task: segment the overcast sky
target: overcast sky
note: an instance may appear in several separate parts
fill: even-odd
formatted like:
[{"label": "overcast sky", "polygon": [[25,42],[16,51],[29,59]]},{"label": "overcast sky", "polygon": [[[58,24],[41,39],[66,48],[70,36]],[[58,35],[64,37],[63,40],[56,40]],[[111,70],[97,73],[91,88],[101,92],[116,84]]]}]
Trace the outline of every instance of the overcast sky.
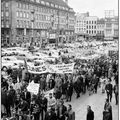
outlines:
[{"label": "overcast sky", "polygon": [[105,16],[105,12],[103,11],[108,10],[115,10],[115,15],[119,14],[118,13],[118,0],[68,0],[68,5],[72,8],[73,8],[75,12],[83,13],[88,11],[90,14],[90,16],[97,16],[101,18]]}]

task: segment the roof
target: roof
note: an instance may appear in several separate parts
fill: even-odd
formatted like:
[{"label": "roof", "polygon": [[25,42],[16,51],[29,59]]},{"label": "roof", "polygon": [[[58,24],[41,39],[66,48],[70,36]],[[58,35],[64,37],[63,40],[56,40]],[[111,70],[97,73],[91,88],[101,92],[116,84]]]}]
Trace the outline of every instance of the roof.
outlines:
[{"label": "roof", "polygon": [[62,0],[43,0],[46,2],[52,3],[57,5],[65,7],[70,8],[67,4],[67,3]]}]

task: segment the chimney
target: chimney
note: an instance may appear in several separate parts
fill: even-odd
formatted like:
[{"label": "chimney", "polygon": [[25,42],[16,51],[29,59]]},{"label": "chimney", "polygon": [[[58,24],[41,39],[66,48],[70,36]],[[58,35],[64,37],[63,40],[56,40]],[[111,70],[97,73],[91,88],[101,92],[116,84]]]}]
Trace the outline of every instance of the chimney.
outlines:
[{"label": "chimney", "polygon": [[65,0],[65,2],[68,6],[68,0]]}]

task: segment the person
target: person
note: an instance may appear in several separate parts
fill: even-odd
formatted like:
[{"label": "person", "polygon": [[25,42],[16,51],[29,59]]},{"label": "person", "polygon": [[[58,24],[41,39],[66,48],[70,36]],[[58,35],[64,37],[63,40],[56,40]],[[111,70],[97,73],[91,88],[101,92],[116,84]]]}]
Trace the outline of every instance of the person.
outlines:
[{"label": "person", "polygon": [[116,83],[114,86],[114,91],[116,103],[117,106],[118,103],[118,90],[119,92],[118,88],[118,84]]},{"label": "person", "polygon": [[26,116],[25,115],[29,114],[29,110],[28,107],[29,109],[28,105],[29,107],[28,103],[24,100],[25,99],[21,97],[20,100],[20,104],[19,102],[18,106],[15,107],[19,109],[19,113],[22,117],[22,120],[26,120]]},{"label": "person", "polygon": [[106,84],[105,88],[107,95],[108,101],[109,99],[111,103],[112,97],[112,93],[113,87],[111,83],[111,80],[109,78],[108,84]]},{"label": "person", "polygon": [[57,120],[56,117],[56,115],[54,111],[53,112],[51,107],[49,107],[45,115],[45,120]]},{"label": "person", "polygon": [[34,116],[34,120],[39,120],[40,114],[40,107],[36,100],[33,100],[31,104],[30,111],[33,116]]},{"label": "person", "polygon": [[87,108],[87,115],[86,120],[94,120],[94,113],[91,109],[91,106],[88,105]]},{"label": "person", "polygon": [[58,114],[57,115],[59,120],[65,120],[65,113],[66,115],[67,108],[64,104],[64,101],[62,100],[60,100],[58,108]]},{"label": "person", "polygon": [[67,96],[66,94],[67,99],[66,102],[68,102],[69,101],[70,103],[73,92],[73,87],[72,82],[69,82],[67,88]]},{"label": "person", "polygon": [[49,93],[48,106],[49,108],[50,106],[53,110],[56,104],[56,100],[52,95],[52,93]]},{"label": "person", "polygon": [[103,114],[103,120],[112,120],[112,107],[109,102],[109,101],[108,97],[105,102]]},{"label": "person", "polygon": [[72,109],[72,105],[70,104],[68,104],[68,111],[67,109],[66,115],[67,119],[65,120],[75,120],[75,113]]},{"label": "person", "polygon": [[30,106],[31,95],[30,91],[29,93],[25,87],[24,92],[23,91],[21,95],[26,102],[27,100],[27,102],[29,105]]},{"label": "person", "polygon": [[45,113],[47,112],[47,105],[48,101],[47,98],[46,98],[44,93],[43,93],[40,100],[41,110],[41,120],[43,120],[44,114]]}]

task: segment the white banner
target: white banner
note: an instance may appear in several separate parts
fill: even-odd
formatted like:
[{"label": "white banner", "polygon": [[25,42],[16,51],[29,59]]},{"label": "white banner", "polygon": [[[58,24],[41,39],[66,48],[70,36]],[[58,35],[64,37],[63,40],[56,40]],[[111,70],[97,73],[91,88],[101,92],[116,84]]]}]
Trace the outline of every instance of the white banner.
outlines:
[{"label": "white banner", "polygon": [[39,90],[39,84],[37,84],[32,81],[31,84],[30,82],[27,88],[28,91],[35,94],[36,96],[38,94]]},{"label": "white banner", "polygon": [[73,73],[74,65],[76,63],[70,63],[72,64],[68,64],[54,65],[50,65],[49,68],[49,72],[52,73],[58,73],[62,74],[67,73]]},{"label": "white banner", "polygon": [[48,71],[47,67],[45,65],[33,66],[27,65],[28,69],[28,72],[35,74],[38,74],[47,73]]}]

